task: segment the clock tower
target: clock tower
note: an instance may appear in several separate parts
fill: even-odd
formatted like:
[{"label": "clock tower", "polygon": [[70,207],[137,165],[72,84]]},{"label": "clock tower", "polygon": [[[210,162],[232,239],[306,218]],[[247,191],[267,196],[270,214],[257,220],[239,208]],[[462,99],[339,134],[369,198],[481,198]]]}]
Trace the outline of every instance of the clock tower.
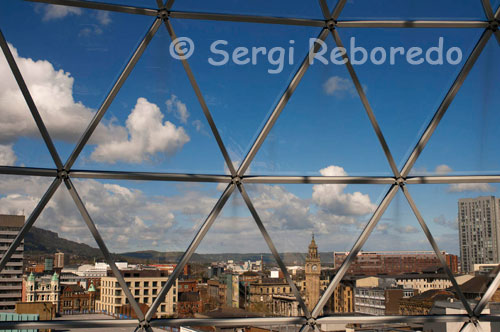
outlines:
[{"label": "clock tower", "polygon": [[320,280],[321,264],[317,246],[313,234],[311,242],[308,248],[309,249],[308,254],[306,258],[305,269],[305,275],[306,281],[305,285],[306,291],[306,304],[311,311],[317,303],[319,299],[320,295]]}]

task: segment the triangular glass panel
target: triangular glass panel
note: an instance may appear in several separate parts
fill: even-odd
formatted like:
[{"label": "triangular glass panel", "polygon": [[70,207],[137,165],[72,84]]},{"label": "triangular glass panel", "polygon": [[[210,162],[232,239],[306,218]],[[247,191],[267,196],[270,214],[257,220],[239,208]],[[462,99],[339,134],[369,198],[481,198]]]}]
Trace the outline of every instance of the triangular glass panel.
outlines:
[{"label": "triangular glass panel", "polygon": [[373,19],[375,20],[388,19],[402,20],[400,19],[413,20],[474,20],[472,19],[480,20],[484,19],[484,14],[480,1],[468,0],[462,1],[458,7],[453,0],[440,1],[438,4],[430,0],[426,0],[415,2],[401,2],[393,0],[384,0],[379,2],[365,1],[347,1],[345,6],[339,18],[341,20],[360,20]]},{"label": "triangular glass panel", "polygon": [[498,60],[500,52],[497,41],[492,36],[457,94],[430,140],[417,161],[412,171],[412,175],[428,175],[479,174],[498,173],[500,169],[500,159],[496,142],[500,141],[500,136],[497,125],[500,120],[496,98],[500,93],[500,88],[496,81],[496,73],[500,72],[500,64]]},{"label": "triangular glass panel", "polygon": [[216,220],[203,239],[188,263],[188,274],[181,275],[178,280],[178,317],[230,317],[236,314],[240,317],[261,317],[276,314],[277,308],[273,304],[273,298],[279,297],[287,300],[290,304],[290,316],[302,315],[300,306],[261,233],[239,192],[234,191]]},{"label": "triangular glass panel", "polygon": [[[254,174],[319,175],[339,176],[352,175],[391,175],[391,169],[360,99],[358,93],[345,65],[330,62],[329,52],[335,48],[334,40],[329,35],[311,65],[263,144],[250,168]],[[323,173],[319,171],[328,161],[342,167],[345,172],[335,174]],[[370,160],[369,165],[364,161]]]},{"label": "triangular glass panel", "polygon": [[[500,217],[498,210],[500,202],[497,192],[500,188],[497,183],[452,183],[454,184],[412,185],[408,186],[416,203],[442,250],[457,254],[459,258],[458,274],[456,274],[456,281],[473,309],[483,296],[500,269],[499,263],[498,239],[498,221]],[[482,314],[495,314],[498,310],[498,306],[493,302],[498,302],[498,291],[497,289],[484,310]],[[452,313],[461,314],[466,313],[461,305]],[[483,328],[490,328],[489,323],[481,322]],[[442,305],[439,314],[444,311]],[[493,330],[494,325],[490,325]]]},{"label": "triangular glass panel", "polygon": [[366,88],[367,97],[398,167],[402,167],[410,154],[450,88],[483,31],[482,29],[403,29],[393,28],[389,29],[339,29],[339,34],[361,82]]},{"label": "triangular glass panel", "polygon": [[[249,2],[242,0],[231,1],[223,0],[217,0],[209,2],[198,0],[186,0],[182,1],[176,1],[171,10],[178,11],[220,13],[229,14],[252,15],[300,18],[319,19],[323,19],[323,15],[318,2],[313,3],[305,2],[283,3],[261,0]],[[334,1],[328,0],[331,9]]]},{"label": "triangular glass panel", "polygon": [[[224,173],[225,165],[224,159],[181,62],[169,56],[169,45],[171,40],[164,26],[161,24],[158,31],[115,99],[82,154],[75,167],[95,169],[125,169],[133,171],[174,172],[191,173]],[[116,133],[111,139],[101,134],[111,130]]]},{"label": "triangular glass panel", "polygon": [[[120,262],[119,267],[133,295],[145,313],[157,297],[161,289],[189,244],[188,240],[194,237],[198,225],[207,214],[216,202],[218,193],[214,185],[209,186],[171,183],[158,185],[150,182],[75,180],[74,184],[82,198],[103,239],[116,261]],[[124,292],[115,299],[111,297],[104,297],[96,304],[96,310],[114,314],[121,314],[129,317],[135,315],[128,304]],[[171,290],[161,305],[155,317],[172,317],[175,313],[175,292]],[[110,278],[110,283],[106,286],[110,293],[114,293],[114,284]],[[194,199],[200,203],[195,207],[191,204]]]},{"label": "triangular glass panel", "polygon": [[[0,75],[2,79],[0,82],[0,115],[2,119],[0,138],[0,165],[5,166],[15,166],[44,167],[55,168],[54,163],[31,113],[3,52],[0,51]],[[21,71],[29,64],[29,60],[20,56],[18,52],[7,39],[10,50],[17,64]]]},{"label": "triangular glass panel", "polygon": [[[67,6],[58,6],[20,2],[2,2],[1,11],[2,29],[8,41],[17,49],[16,60],[21,64],[20,68],[34,101],[64,163],[91,120],[137,45],[153,21],[152,17],[78,8]],[[108,138],[114,136],[113,125],[108,124]],[[21,24],[24,29],[18,29]]]},{"label": "triangular glass panel", "polygon": [[[33,255],[27,269],[34,274],[29,276],[28,281],[34,278],[34,288],[32,292],[27,291],[27,297],[34,296],[27,302],[48,301],[54,302],[54,310],[62,316],[77,313],[84,314],[98,312],[114,315],[119,313],[121,308],[128,303],[125,294],[113,272],[111,266],[114,262],[123,277],[132,267],[117,254],[111,253],[109,258],[113,263],[108,260],[101,250],[65,185],[61,185],[42,214],[37,227],[33,227],[27,237]],[[112,297],[113,307],[107,305]],[[75,301],[75,293],[79,295],[79,301]],[[57,292],[51,292],[57,290],[52,287],[60,288]],[[89,209],[100,207],[93,205]],[[109,242],[105,245],[110,250]],[[80,188],[86,188],[80,184]],[[27,284],[27,290],[31,285]]]},{"label": "triangular glass panel", "polygon": [[[314,308],[319,299],[324,293],[338,268],[335,264],[334,258],[337,253],[350,251],[367,219],[377,206],[380,193],[384,186],[366,185],[325,184],[307,185],[300,184],[286,185],[247,184],[248,192],[265,226],[299,289],[310,311]],[[336,290],[337,294],[328,299],[323,314],[352,312],[352,287],[346,284]],[[339,292],[345,295],[350,294],[351,298],[338,298]]]},{"label": "triangular glass panel", "polygon": [[[443,306],[451,308],[463,306],[444,267],[432,247],[414,214],[403,192],[399,190],[351,265],[344,279],[354,281],[356,286],[354,307],[356,313],[374,315],[438,315],[437,308]],[[448,267],[454,275],[458,275],[458,257],[456,251],[449,247],[445,246],[439,248],[446,261]],[[437,234],[433,234],[438,246],[443,241]],[[436,229],[428,223],[431,234]],[[405,323],[401,323],[399,327],[404,329]]]},{"label": "triangular glass panel", "polygon": [[189,60],[221,136],[233,161],[238,164],[243,160],[275,106],[285,91],[287,86],[309,50],[309,39],[317,37],[320,31],[318,28],[245,23],[200,21],[195,25],[183,20],[173,19],[172,23],[178,36],[187,36],[193,40],[196,50]]}]

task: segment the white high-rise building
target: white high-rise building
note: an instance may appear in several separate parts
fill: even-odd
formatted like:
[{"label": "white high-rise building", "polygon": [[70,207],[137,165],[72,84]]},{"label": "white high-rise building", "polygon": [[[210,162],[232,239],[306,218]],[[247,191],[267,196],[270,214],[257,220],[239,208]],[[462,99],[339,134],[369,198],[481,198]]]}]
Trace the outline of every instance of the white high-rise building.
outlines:
[{"label": "white high-rise building", "polygon": [[480,264],[491,263],[496,264],[500,262],[500,200],[492,196],[483,196],[475,198],[460,199],[458,203],[458,218],[460,249],[462,271],[466,273],[473,272],[474,268],[474,264]]},{"label": "white high-rise building", "polygon": [[[22,301],[23,269],[24,240],[21,243],[13,254],[3,270],[0,274],[0,311],[14,311],[16,302]],[[10,245],[14,240],[25,221],[25,216],[7,215],[0,215],[0,258],[2,257],[4,252],[6,252]]]}]

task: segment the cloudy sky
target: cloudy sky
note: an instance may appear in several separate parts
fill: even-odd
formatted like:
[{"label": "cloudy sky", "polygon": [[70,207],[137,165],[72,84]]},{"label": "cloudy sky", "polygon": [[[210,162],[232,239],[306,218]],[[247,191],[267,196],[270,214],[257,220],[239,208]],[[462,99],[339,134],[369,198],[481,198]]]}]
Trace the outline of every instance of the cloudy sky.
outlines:
[{"label": "cloudy sky", "polygon": [[[151,17],[10,1],[0,3],[0,25],[62,160],[66,159],[136,47],[152,23]],[[89,169],[224,174],[228,170],[180,62],[169,56],[169,36],[162,25],[75,164],[74,169]],[[318,36],[320,28],[171,20],[177,35],[190,37],[196,45],[190,64],[232,160],[237,163],[243,159],[267,117],[308,50],[309,39]],[[391,175],[389,166],[344,66],[317,63],[311,66],[249,168],[252,174],[317,175]],[[402,166],[481,34],[482,29],[338,29],[341,38],[347,46],[352,37],[368,50],[378,47],[434,47],[443,36],[445,48],[460,47],[464,59],[457,65],[412,65],[400,60],[393,65],[366,63],[355,68],[397,164]],[[223,191],[224,185],[209,184],[73,180],[110,249],[118,252],[150,249],[168,251],[185,249]],[[246,187],[279,251],[304,251],[314,232],[321,251],[349,250],[389,187],[381,185],[253,185]],[[500,47],[491,39],[417,163],[411,174],[498,174],[500,167],[499,129],[500,117],[494,97],[500,94],[498,82]],[[0,165],[54,168],[52,161],[2,54],[0,60]],[[414,185],[408,187],[442,249],[457,253],[458,235],[456,225],[458,198],[500,194],[496,184],[460,184],[456,185]],[[484,19],[480,1],[464,1],[459,7],[449,0],[431,8],[429,0],[404,5],[399,1],[348,1],[342,19],[406,18],[411,19]],[[261,252],[269,251],[238,192],[234,193],[197,252]],[[403,196],[398,193],[364,250],[429,249],[425,239]],[[237,13],[322,18],[316,2],[295,1],[286,6],[268,1],[241,2],[177,0],[173,10],[239,12]],[[220,39],[228,41],[227,52],[239,47],[294,47],[294,64],[285,64],[280,74],[268,74],[274,66],[261,56],[255,65],[210,66],[210,43]],[[61,186],[35,225],[58,232],[60,236],[95,245],[65,188]],[[0,213],[30,214],[52,179],[0,176]],[[155,1],[120,1],[154,7]],[[329,49],[335,47],[330,36],[326,42]],[[492,1],[494,9],[500,1]]]}]

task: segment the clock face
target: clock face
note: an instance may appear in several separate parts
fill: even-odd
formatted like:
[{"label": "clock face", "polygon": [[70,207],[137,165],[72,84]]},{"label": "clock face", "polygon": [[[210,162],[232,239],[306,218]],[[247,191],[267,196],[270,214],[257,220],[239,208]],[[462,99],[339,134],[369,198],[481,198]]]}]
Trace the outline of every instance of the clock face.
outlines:
[{"label": "clock face", "polygon": [[312,265],[312,270],[315,271],[317,270],[317,265]]}]

